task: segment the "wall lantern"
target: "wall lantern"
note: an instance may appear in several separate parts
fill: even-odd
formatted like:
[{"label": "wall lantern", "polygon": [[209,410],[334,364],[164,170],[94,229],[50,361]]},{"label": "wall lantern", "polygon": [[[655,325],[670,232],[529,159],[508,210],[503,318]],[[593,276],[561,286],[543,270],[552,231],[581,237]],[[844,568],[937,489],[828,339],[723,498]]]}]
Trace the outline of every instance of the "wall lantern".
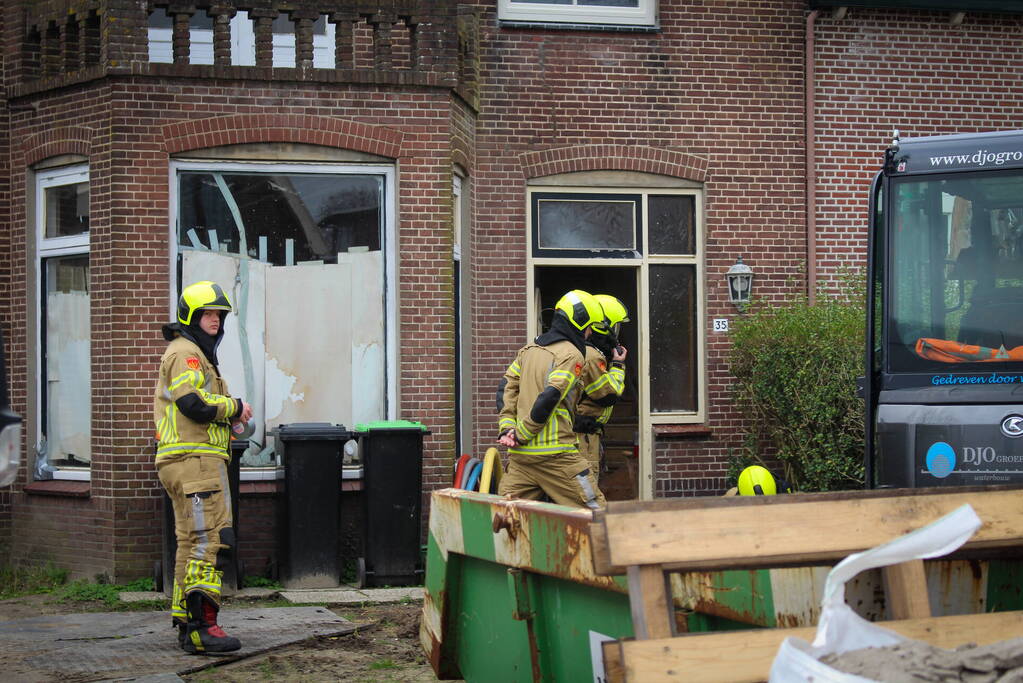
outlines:
[{"label": "wall lantern", "polygon": [[730,267],[726,274],[726,278],[728,285],[730,302],[734,304],[741,309],[749,302],[752,285],[753,273],[752,269],[743,263],[742,257],[739,257],[734,265]]}]

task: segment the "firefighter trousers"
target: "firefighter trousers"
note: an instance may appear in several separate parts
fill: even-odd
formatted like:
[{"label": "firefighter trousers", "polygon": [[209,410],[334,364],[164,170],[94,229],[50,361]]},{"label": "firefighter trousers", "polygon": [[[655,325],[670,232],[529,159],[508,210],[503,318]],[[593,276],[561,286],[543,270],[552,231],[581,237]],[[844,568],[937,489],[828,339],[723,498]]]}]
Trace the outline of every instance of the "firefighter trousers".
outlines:
[{"label": "firefighter trousers", "polygon": [[188,621],[185,598],[192,591],[201,591],[219,607],[223,572],[234,546],[234,535],[231,498],[226,459],[215,456],[185,454],[160,458],[157,463],[158,475],[171,501],[174,511],[177,546],[174,571],[174,586],[171,608],[172,616],[175,620]]},{"label": "firefighter trousers", "polygon": [[576,452],[565,452],[554,455],[512,454],[508,457],[508,467],[500,482],[499,494],[538,501],[545,494],[556,504],[594,509],[606,506],[606,501],[597,484],[596,474],[585,457]]}]

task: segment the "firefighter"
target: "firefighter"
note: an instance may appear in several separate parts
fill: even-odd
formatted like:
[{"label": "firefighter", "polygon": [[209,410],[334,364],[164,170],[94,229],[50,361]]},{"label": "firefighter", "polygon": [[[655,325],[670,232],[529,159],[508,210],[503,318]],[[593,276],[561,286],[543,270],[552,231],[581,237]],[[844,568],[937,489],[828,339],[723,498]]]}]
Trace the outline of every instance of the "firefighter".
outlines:
[{"label": "firefighter", "polygon": [[605,504],[605,499],[598,487],[595,474],[577,450],[572,411],[577,401],[578,381],[584,365],[586,339],[592,332],[592,325],[605,319],[600,305],[592,295],[581,290],[571,290],[558,301],[550,329],[518,352],[515,359],[505,372],[499,410],[499,443],[508,447],[508,468],[500,483],[499,494],[536,500],[546,495],[557,504],[595,509]]},{"label": "firefighter", "polygon": [[232,398],[218,368],[217,349],[224,335],[224,320],[233,307],[223,289],[214,282],[204,281],[186,286],[178,301],[177,322],[164,325],[161,332],[169,343],[161,361],[154,408],[158,444],[156,458],[157,473],[173,505],[177,546],[171,611],[173,624],[178,628],[179,645],[190,654],[208,654],[230,652],[240,648],[239,639],[227,635],[217,624],[223,571],[235,546],[227,466],[230,456],[229,442],[233,424],[248,422],[252,416],[251,406],[240,398]]},{"label": "firefighter", "polygon": [[625,386],[625,375],[624,362],[628,351],[618,343],[621,323],[629,321],[627,309],[619,299],[611,295],[599,294],[594,296],[601,305],[605,317],[602,322],[593,325],[593,332],[587,340],[586,357],[581,380],[582,385],[573,428],[577,435],[579,451],[588,461],[599,483],[599,473],[603,471],[603,449],[602,438],[604,427],[610,418],[614,406],[623,393]]}]

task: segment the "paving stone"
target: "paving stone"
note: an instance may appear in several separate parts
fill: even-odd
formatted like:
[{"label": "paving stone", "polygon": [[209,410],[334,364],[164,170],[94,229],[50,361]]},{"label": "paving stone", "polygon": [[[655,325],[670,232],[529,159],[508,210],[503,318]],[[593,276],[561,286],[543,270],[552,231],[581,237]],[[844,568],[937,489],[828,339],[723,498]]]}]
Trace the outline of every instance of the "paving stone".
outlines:
[{"label": "paving stone", "polygon": [[[139,676],[189,673],[230,661],[234,661],[315,636],[345,635],[356,630],[355,624],[321,607],[286,607],[280,608],[226,609],[219,614],[219,622],[228,633],[239,638],[244,646],[240,651],[224,656],[195,656],[186,654],[177,647],[177,632],[171,625],[168,612],[96,613],[46,616],[0,622],[0,639],[6,643],[0,651],[0,671],[5,682],[31,683],[56,680],[76,681],[119,680],[147,680]],[[172,677],[152,681],[174,681]]]},{"label": "paving stone", "polygon": [[423,600],[423,587],[405,587],[403,588],[364,589],[306,589],[280,590],[280,596],[290,602],[297,603],[354,604],[399,602],[403,600]]}]

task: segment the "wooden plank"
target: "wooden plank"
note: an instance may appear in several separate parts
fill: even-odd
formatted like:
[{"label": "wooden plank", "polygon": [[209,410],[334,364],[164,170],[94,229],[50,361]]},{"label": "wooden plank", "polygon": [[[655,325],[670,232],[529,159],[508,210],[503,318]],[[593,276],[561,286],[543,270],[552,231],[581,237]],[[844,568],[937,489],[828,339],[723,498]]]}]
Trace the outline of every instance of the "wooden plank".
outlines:
[{"label": "wooden plank", "polygon": [[623,575],[627,571],[626,567],[617,567],[610,564],[610,552],[607,543],[606,528],[602,521],[589,524],[590,545],[595,574],[605,576]]},{"label": "wooden plank", "polygon": [[[966,503],[971,503],[984,524],[967,544],[971,548],[1013,547],[1023,542],[1023,507],[1018,489],[988,491],[982,495],[961,492],[926,495],[834,499],[808,494],[748,498],[764,501],[751,509],[750,505],[727,505],[736,497],[722,498],[710,506],[689,506],[682,512],[662,505],[648,511],[633,504],[629,512],[610,504],[603,518],[606,525],[606,540],[612,566],[659,565],[672,570],[699,571],[834,562],[854,552],[871,548],[930,523]],[[764,530],[770,530],[770,542],[765,541]]]},{"label": "wooden plank", "polygon": [[672,636],[672,614],[669,607],[672,603],[669,598],[669,590],[667,578],[660,566],[632,566],[627,569],[631,612],[635,636],[640,639],[667,638]]},{"label": "wooden plank", "polygon": [[886,599],[889,609],[889,618],[899,620],[931,617],[931,612],[923,560],[915,560],[885,567],[881,570],[884,578]]},{"label": "wooden plank", "polygon": [[[642,682],[675,680],[690,683],[747,683],[766,680],[778,648],[785,637],[795,636],[811,642],[816,632],[815,627],[792,629],[771,629],[688,635],[667,639],[613,641],[621,643],[621,654],[625,670],[625,680]],[[884,622],[879,624],[913,639],[922,640],[936,646],[950,649],[966,643],[987,644],[1016,637],[1023,636],[1023,612],[1017,611]]]},{"label": "wooden plank", "polygon": [[603,679],[605,683],[624,683],[625,679],[625,673],[622,661],[621,641],[606,641],[601,644],[602,648],[605,673],[605,678]]}]

